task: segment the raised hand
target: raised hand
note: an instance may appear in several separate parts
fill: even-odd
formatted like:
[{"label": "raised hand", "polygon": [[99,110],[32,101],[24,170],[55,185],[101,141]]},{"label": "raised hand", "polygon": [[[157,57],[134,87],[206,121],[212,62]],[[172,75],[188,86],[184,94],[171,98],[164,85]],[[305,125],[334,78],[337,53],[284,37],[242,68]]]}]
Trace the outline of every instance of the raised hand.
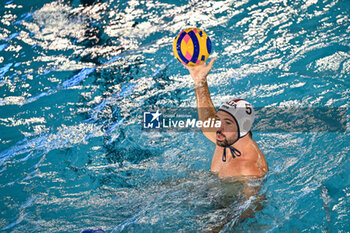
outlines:
[{"label": "raised hand", "polygon": [[191,76],[196,84],[206,81],[206,78],[210,71],[213,65],[216,58],[212,58],[208,65],[204,64],[199,65],[195,66],[185,66],[189,71]]}]

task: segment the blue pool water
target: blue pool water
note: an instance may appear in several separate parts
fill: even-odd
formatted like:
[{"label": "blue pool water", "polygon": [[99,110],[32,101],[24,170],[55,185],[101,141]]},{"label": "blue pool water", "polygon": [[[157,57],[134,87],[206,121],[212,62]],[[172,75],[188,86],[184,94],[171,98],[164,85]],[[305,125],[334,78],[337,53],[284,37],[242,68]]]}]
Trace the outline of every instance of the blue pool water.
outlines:
[{"label": "blue pool water", "polygon": [[268,1],[244,0],[222,1],[95,1],[10,0],[1,2],[0,18],[0,232],[79,232],[86,228],[100,228],[108,232],[263,232],[347,232],[350,228],[350,189],[349,132],[255,132],[254,137],[267,159],[270,171],[263,180],[252,181],[247,185],[260,187],[259,193],[248,199],[244,197],[241,181],[228,182],[221,180],[209,172],[214,146],[199,132],[146,132],[141,129],[142,107],[195,107],[195,99],[192,80],[187,71],[172,56],[172,40],[181,29],[192,26],[205,30],[211,38],[215,54],[218,58],[209,77],[209,84],[214,104],[218,107],[223,101],[236,97],[247,99],[256,107],[349,107],[350,85],[350,2],[346,0],[306,0],[300,1],[280,0]]}]

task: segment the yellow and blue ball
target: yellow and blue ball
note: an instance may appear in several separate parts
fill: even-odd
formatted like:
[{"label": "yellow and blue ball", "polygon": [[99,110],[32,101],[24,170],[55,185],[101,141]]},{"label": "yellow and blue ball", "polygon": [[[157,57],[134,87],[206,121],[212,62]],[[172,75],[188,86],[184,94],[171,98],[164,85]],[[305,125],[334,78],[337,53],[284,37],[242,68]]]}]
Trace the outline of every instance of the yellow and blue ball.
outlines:
[{"label": "yellow and blue ball", "polygon": [[173,45],[173,50],[175,58],[185,65],[189,66],[193,66],[205,63],[209,56],[211,52],[211,41],[208,35],[202,30],[195,28],[189,28],[185,29],[178,34],[174,40]]}]

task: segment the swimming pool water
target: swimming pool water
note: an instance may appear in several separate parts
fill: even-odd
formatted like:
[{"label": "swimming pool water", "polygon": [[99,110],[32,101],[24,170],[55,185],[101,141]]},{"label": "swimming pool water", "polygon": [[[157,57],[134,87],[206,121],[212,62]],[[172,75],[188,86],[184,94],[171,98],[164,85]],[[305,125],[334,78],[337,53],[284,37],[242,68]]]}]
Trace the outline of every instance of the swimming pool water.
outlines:
[{"label": "swimming pool water", "polygon": [[350,43],[350,2],[346,0],[265,1],[243,0],[221,1],[88,1],[84,0],[40,1],[9,0],[1,3],[0,16],[0,226],[1,232],[79,232],[86,228],[100,228],[108,232],[202,232],[206,231],[241,232],[348,232],[350,228],[349,214],[350,190],[349,132],[254,132],[254,137],[267,159],[270,171],[264,179],[251,181],[250,186],[261,187],[258,194],[246,200],[240,181],[230,182],[219,179],[208,171],[215,146],[209,143],[200,132],[146,132],[141,129],[142,107],[195,107],[195,97],[191,78],[181,64],[174,59],[172,53],[172,40],[182,28],[193,26],[205,30],[212,40],[214,53],[217,58],[208,80],[213,101],[216,106],[233,97],[246,99],[256,107],[349,107]]}]

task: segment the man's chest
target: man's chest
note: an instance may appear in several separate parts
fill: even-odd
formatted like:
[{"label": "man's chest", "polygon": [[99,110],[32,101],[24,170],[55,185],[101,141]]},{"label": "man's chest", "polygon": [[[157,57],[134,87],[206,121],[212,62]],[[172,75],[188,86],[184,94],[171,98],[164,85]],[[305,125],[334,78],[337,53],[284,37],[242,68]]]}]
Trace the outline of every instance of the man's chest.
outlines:
[{"label": "man's chest", "polygon": [[226,162],[223,161],[223,148],[216,148],[214,155],[212,159],[211,167],[211,171],[220,175],[218,176],[234,176],[241,175],[241,169],[243,165],[244,167],[244,163],[243,152],[240,157],[236,157],[234,158],[229,150],[226,151]]}]

